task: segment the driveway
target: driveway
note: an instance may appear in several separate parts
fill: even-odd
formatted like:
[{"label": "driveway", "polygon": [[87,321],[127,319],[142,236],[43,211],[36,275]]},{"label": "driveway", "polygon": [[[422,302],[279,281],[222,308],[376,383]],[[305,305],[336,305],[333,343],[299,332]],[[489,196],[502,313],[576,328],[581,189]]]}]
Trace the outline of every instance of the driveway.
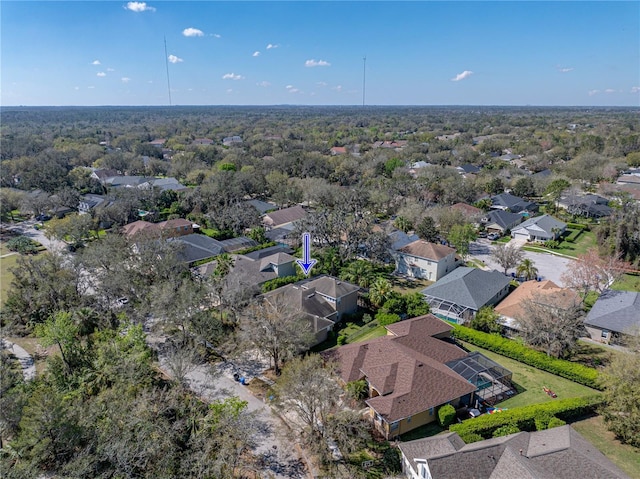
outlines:
[{"label": "driveway", "polygon": [[34,219],[30,219],[19,223],[3,223],[2,227],[28,237],[31,239],[40,243],[49,250],[52,251],[62,252],[66,251],[66,244],[63,242],[56,239],[48,239],[43,229],[39,230],[35,228],[36,223],[42,227],[42,223]]},{"label": "driveway", "polygon": [[0,349],[7,349],[20,363],[23,375],[25,380],[29,381],[35,378],[36,374],[35,362],[32,356],[24,349],[20,346],[0,337]]},{"label": "driveway", "polygon": [[[523,251],[524,257],[531,260],[538,270],[538,276],[544,280],[550,280],[560,286],[564,286],[561,277],[564,273],[572,260],[567,258],[545,253],[527,251]],[[480,239],[471,243],[470,248],[470,258],[478,260],[484,263],[487,269],[495,269],[499,271],[503,271],[502,267],[495,262],[491,256],[494,247],[488,240]],[[516,270],[508,270],[509,274]]]},{"label": "driveway", "polygon": [[[246,376],[244,365],[240,366],[227,361],[214,366],[206,365],[194,365],[186,375],[190,389],[206,401],[210,401],[232,397],[237,397],[247,402],[248,411],[255,412],[259,427],[258,437],[252,438],[258,443],[253,452],[255,456],[261,458],[263,466],[262,472],[268,477],[278,479],[302,479],[309,476],[304,462],[300,457],[296,449],[294,440],[287,436],[288,430],[279,417],[274,414],[269,406],[252,394],[246,386],[242,385],[232,377],[237,370]],[[167,338],[153,330],[148,323],[145,327],[148,343],[158,354],[158,359],[162,370],[169,375],[167,349],[164,345]]]}]

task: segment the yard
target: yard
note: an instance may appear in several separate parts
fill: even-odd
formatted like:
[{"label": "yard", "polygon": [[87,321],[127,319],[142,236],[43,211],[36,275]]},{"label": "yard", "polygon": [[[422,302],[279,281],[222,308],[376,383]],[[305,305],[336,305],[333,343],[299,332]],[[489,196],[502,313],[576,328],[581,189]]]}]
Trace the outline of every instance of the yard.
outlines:
[{"label": "yard", "polygon": [[515,396],[498,404],[499,407],[510,408],[551,401],[555,400],[544,392],[543,388],[547,387],[557,394],[557,398],[563,398],[587,396],[599,393],[597,391],[569,380],[535,368],[467,343],[462,343],[469,351],[478,351],[513,372],[513,382],[518,392]]},{"label": "yard", "polygon": [[609,459],[632,478],[640,476],[640,450],[629,445],[623,444],[615,438],[614,434],[607,430],[604,422],[602,416],[595,416],[572,423],[575,430],[583,436]]},{"label": "yard", "polygon": [[[14,254],[0,258],[0,304],[4,304],[5,299],[6,300],[9,288],[13,279],[13,275],[9,269],[15,267],[17,262],[18,254]],[[2,244],[2,254],[5,254],[6,247]]]},{"label": "yard", "polygon": [[576,234],[577,230],[568,229],[559,244],[558,248],[551,249],[543,247],[541,243],[534,246],[530,244],[524,246],[523,249],[531,251],[542,251],[574,257],[584,253],[589,249],[597,246],[595,233],[588,231],[583,231],[579,234],[574,242],[567,241],[566,238]]},{"label": "yard", "polygon": [[640,292],[640,275],[625,274],[622,278],[614,282],[610,289],[629,291],[633,291]]},{"label": "yard", "polygon": [[401,276],[391,275],[389,278],[393,286],[394,291],[403,294],[412,293],[421,291],[434,282],[425,279],[421,279],[405,277]]}]

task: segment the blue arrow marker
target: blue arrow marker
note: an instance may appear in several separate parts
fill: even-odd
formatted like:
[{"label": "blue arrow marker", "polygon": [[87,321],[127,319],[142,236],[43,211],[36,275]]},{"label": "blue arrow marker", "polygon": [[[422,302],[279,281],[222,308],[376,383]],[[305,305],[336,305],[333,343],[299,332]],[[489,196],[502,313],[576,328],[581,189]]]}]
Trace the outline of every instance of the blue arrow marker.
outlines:
[{"label": "blue arrow marker", "polygon": [[296,261],[300,266],[302,268],[305,275],[309,276],[311,268],[316,264],[316,260],[310,258],[310,233],[303,233],[303,259],[297,259]]}]

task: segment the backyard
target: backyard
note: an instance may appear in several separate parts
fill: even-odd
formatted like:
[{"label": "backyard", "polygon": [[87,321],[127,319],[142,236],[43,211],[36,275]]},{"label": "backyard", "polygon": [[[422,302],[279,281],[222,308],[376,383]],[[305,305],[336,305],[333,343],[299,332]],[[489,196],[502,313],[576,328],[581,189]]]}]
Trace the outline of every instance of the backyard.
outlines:
[{"label": "backyard", "polygon": [[16,265],[18,254],[12,254],[5,256],[8,252],[4,244],[0,243],[2,255],[0,259],[0,304],[3,304],[7,297],[8,291],[12,281],[13,275],[9,269],[12,268]]},{"label": "backyard", "polygon": [[[541,244],[537,244],[533,246],[530,244],[525,245],[523,249],[531,251],[541,251],[575,257],[586,252],[589,249],[597,246],[595,233],[584,230],[567,229],[566,233],[562,237],[557,248],[546,248]],[[571,238],[575,238],[575,241],[567,241]]]},{"label": "backyard", "polygon": [[470,351],[477,351],[513,372],[513,383],[518,393],[511,398],[499,403],[498,406],[502,408],[511,408],[555,400],[542,389],[546,387],[555,392],[558,398],[563,398],[587,396],[597,394],[598,391],[566,379],[538,369],[467,343],[462,343],[464,347]]}]

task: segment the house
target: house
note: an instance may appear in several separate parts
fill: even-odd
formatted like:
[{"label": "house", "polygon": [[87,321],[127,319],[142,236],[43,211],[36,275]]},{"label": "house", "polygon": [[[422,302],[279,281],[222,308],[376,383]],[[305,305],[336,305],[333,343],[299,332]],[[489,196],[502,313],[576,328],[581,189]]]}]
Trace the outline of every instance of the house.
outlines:
[{"label": "house", "polygon": [[467,267],[459,267],[433,284],[421,291],[430,306],[433,313],[461,324],[472,319],[481,307],[495,305],[507,295],[509,290],[510,278],[497,271],[485,271],[477,268]]},{"label": "house", "polygon": [[538,211],[538,206],[537,204],[513,195],[509,193],[503,193],[492,197],[491,198],[491,209],[496,209],[507,210],[513,213],[528,212],[532,213]]},{"label": "house", "polygon": [[225,252],[224,247],[219,241],[202,234],[198,234],[194,233],[183,236],[173,237],[167,240],[177,242],[180,246],[178,253],[180,260],[186,263],[192,264],[201,261],[209,260]]},{"label": "house", "polygon": [[192,144],[195,145],[213,145],[214,143],[215,142],[211,139],[205,138],[197,138],[193,140]]},{"label": "house", "polygon": [[165,191],[187,191],[189,188],[181,184],[177,179],[171,177],[169,178],[155,178],[151,180],[146,184],[141,184],[138,188],[151,188],[159,190],[160,192]]},{"label": "house", "polygon": [[248,200],[244,203],[254,208],[261,215],[262,215],[270,211],[276,210],[278,209],[277,205],[259,200],[255,199]]},{"label": "house", "polygon": [[588,478],[631,479],[589,442],[569,425],[562,426],[534,432],[521,432],[467,444],[455,432],[451,432],[421,439],[400,443],[399,448],[401,452],[403,472],[408,479],[454,479],[463,478],[486,479],[539,479],[543,478],[584,479]]},{"label": "house", "polygon": [[240,136],[232,136],[228,137],[224,137],[222,141],[224,146],[229,146],[242,144],[243,140]]},{"label": "house", "polygon": [[160,138],[159,139],[155,139],[149,142],[150,145],[160,148],[162,148],[166,142],[166,139]]},{"label": "house", "polygon": [[391,244],[391,248],[392,253],[413,242],[419,240],[418,235],[414,234],[409,235],[401,230],[394,230],[387,234]]},{"label": "house", "polygon": [[455,406],[471,406],[479,386],[454,370],[449,364],[455,367],[467,358],[472,362],[481,355],[470,358],[467,352],[450,342],[451,325],[429,314],[403,321],[387,326],[387,335],[366,341],[346,345],[324,353],[326,359],[335,363],[341,382],[345,384],[365,379],[368,386],[369,397],[366,401],[369,411],[369,416],[375,426],[387,439],[395,437],[436,420],[438,407],[448,403]]},{"label": "house", "polygon": [[546,214],[525,221],[511,230],[511,236],[516,239],[525,240],[529,242],[543,242],[558,239],[565,232],[567,224]]},{"label": "house", "polygon": [[465,164],[460,166],[456,167],[457,172],[462,175],[469,174],[475,174],[480,172],[481,168],[471,164]]},{"label": "house", "polygon": [[495,232],[503,234],[520,224],[524,218],[522,215],[504,210],[491,210],[482,217],[480,221],[488,232]]},{"label": "house", "polygon": [[481,218],[484,213],[481,209],[476,207],[469,204],[460,202],[455,204],[451,206],[451,209],[459,211],[468,219],[475,223],[477,219]]},{"label": "house", "polygon": [[125,236],[131,238],[138,234],[153,235],[166,238],[171,237],[190,235],[194,233],[194,227],[198,227],[193,222],[185,219],[178,218],[157,223],[152,223],[140,220],[125,225],[122,229]]},{"label": "house", "polygon": [[300,314],[302,318],[307,319],[315,338],[313,346],[326,340],[329,332],[333,329],[336,322],[340,321],[343,315],[357,311],[357,299],[359,287],[330,276],[322,276],[317,278],[283,286],[262,295],[262,297],[286,304]]},{"label": "house", "polygon": [[289,225],[296,221],[303,219],[306,215],[306,212],[302,206],[298,205],[292,207],[273,211],[265,214],[263,221],[264,226],[273,229]]},{"label": "house", "polygon": [[581,299],[577,293],[570,289],[562,288],[550,280],[538,281],[532,280],[524,282],[518,287],[495,307],[495,311],[500,314],[500,320],[509,333],[515,333],[519,330],[518,319],[522,318],[526,313],[523,305],[523,301],[534,301],[559,310],[568,310],[576,307],[581,303]]},{"label": "house", "polygon": [[112,200],[103,195],[91,194],[88,194],[80,196],[78,207],[78,212],[82,214],[90,213],[94,210],[99,207],[104,207],[108,206],[114,202]]},{"label": "house", "polygon": [[640,177],[639,175],[631,174],[623,174],[617,178],[616,184],[621,185],[629,185],[640,186]]},{"label": "house", "polygon": [[245,236],[238,236],[240,237],[231,238],[224,240],[219,241],[223,246],[224,250],[228,253],[232,253],[249,248],[254,248],[260,245],[254,240]]},{"label": "house", "polygon": [[154,179],[150,177],[140,176],[111,176],[113,177],[108,177],[103,180],[103,183],[108,186],[114,188],[137,188],[141,186],[144,188],[148,187],[148,183]]},{"label": "house", "polygon": [[106,179],[111,177],[122,176],[117,170],[113,169],[101,169],[93,168],[90,177],[99,181],[103,183]]},{"label": "house", "polygon": [[622,339],[624,335],[640,335],[640,292],[607,290],[601,294],[584,320],[584,324],[590,336],[593,340],[606,343],[617,342]]},{"label": "house", "polygon": [[609,200],[601,196],[593,194],[577,195],[571,194],[562,197],[558,202],[558,206],[562,207],[572,214],[594,218],[600,218],[612,215],[613,210],[608,206]]},{"label": "house", "polygon": [[[241,255],[235,255],[232,267],[227,276],[227,284],[238,285],[246,289],[253,289],[257,290],[262,284],[270,280],[291,276],[295,276],[296,272],[295,267],[296,258],[290,255],[294,252],[290,248],[281,246],[273,246]],[[209,276],[215,269],[215,263],[208,263],[198,268],[198,273],[204,277]]]},{"label": "house", "polygon": [[340,147],[336,146],[337,147],[332,147],[330,150],[331,155],[336,156],[341,155],[345,155],[347,152],[346,148],[344,146]]},{"label": "house", "polygon": [[394,256],[396,264],[396,272],[400,274],[412,277],[434,281],[438,280],[453,270],[461,264],[461,260],[456,254],[456,250],[447,246],[433,243],[418,239],[400,248],[395,252]]}]

